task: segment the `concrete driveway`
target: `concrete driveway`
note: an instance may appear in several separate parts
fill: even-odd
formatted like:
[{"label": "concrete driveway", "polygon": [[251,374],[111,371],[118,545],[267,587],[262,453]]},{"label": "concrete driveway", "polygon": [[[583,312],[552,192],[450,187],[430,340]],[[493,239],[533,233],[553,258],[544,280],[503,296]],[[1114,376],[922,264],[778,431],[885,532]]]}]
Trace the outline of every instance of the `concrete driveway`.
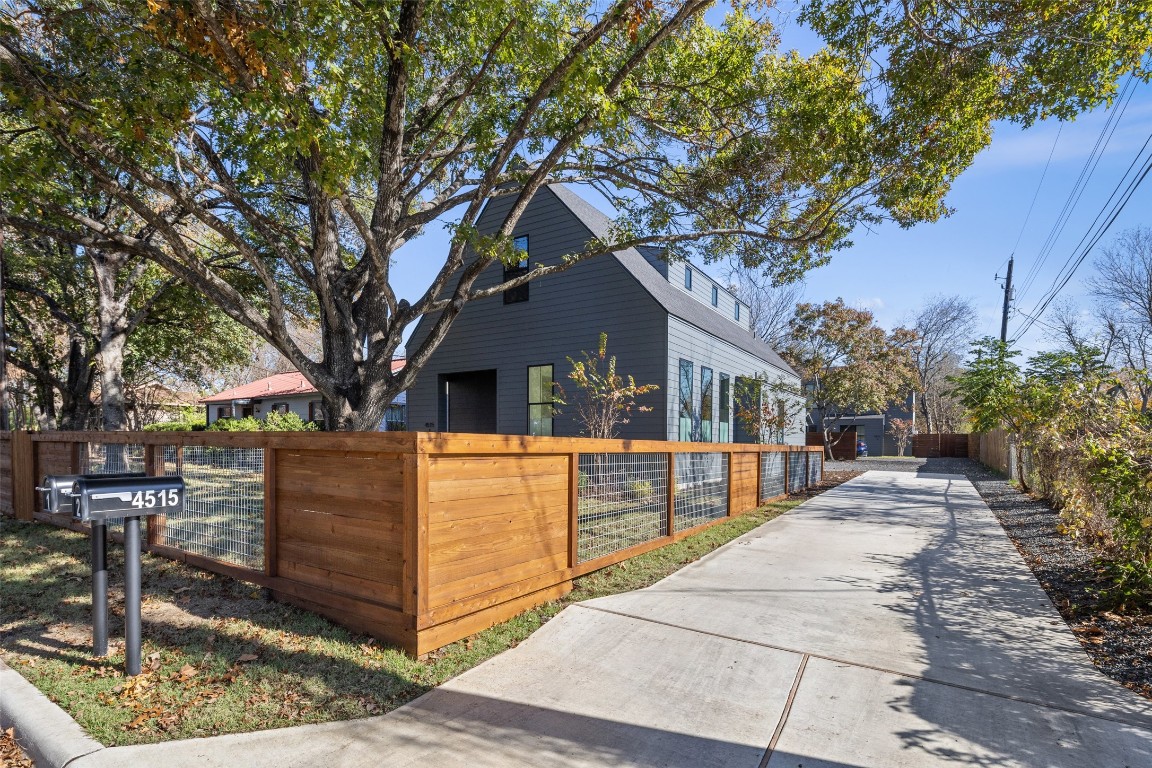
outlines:
[{"label": "concrete driveway", "polygon": [[402,766],[741,766],[752,768],[979,766],[1152,767],[1152,703],[1098,674],[971,484],[961,476],[868,472],[737,540],[650,588],[570,607],[522,644],[387,716],[355,721],[149,746],[101,750],[73,761],[70,766]]}]

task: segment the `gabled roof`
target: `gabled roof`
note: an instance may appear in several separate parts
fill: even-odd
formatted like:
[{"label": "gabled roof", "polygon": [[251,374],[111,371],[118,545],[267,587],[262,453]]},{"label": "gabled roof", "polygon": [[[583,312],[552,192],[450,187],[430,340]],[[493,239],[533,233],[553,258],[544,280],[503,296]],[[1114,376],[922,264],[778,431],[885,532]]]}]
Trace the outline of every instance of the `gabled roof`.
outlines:
[{"label": "gabled roof", "polygon": [[[231,402],[237,400],[266,399],[274,397],[315,394],[317,390],[299,371],[291,371],[262,378],[247,384],[226,390],[199,400],[202,404],[222,402]],[[406,361],[402,359],[392,360],[392,372],[396,373],[404,367]]]},{"label": "gabled roof", "polygon": [[[798,375],[772,348],[746,329],[729,321],[716,312],[671,285],[637,249],[629,248],[613,253],[615,257],[640,284],[668,313],[711,335],[763,360],[783,372]],[[547,187],[595,237],[609,241],[610,219],[578,195],[562,185],[554,184]]]}]

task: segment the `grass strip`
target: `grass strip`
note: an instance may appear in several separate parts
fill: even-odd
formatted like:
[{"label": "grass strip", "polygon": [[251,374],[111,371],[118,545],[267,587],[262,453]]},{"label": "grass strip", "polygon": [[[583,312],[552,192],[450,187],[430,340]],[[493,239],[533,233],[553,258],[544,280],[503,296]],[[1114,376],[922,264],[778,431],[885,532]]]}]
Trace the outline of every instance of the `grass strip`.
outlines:
[{"label": "grass strip", "polygon": [[[88,544],[86,535],[41,524],[5,519],[0,527],[0,657],[71,714],[92,737],[111,747],[363,717],[387,712],[522,641],[570,603],[646,587],[800,503],[792,499],[771,504],[709,528],[693,536],[577,579],[571,594],[416,660],[314,614],[264,599],[259,588],[147,554],[143,562],[144,674],[132,679],[123,678],[123,645],[113,641],[110,656],[97,660],[90,655]],[[119,591],[119,574],[123,574],[123,548],[114,545],[109,552],[112,574],[110,636],[122,637],[123,594]]]}]

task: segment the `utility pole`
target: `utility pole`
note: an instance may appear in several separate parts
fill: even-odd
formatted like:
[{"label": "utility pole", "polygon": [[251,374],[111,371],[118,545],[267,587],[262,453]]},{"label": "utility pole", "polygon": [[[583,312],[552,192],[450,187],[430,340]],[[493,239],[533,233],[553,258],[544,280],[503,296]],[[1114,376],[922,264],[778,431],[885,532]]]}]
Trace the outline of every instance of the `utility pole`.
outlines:
[{"label": "utility pole", "polygon": [[1004,293],[1001,330],[1000,339],[1002,343],[1006,343],[1008,319],[1012,293],[1012,280],[1014,257],[1010,257],[1004,287]]}]

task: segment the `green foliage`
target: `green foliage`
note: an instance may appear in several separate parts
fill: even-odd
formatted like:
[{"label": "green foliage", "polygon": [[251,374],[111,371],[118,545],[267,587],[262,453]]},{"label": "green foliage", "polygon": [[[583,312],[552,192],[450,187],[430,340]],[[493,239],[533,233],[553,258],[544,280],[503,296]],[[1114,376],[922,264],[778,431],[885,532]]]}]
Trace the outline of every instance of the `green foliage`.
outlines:
[{"label": "green foliage", "polygon": [[[625,245],[650,244],[709,261],[733,257],[783,282],[827,261],[858,225],[890,220],[906,226],[947,215],[944,199],[953,181],[990,141],[993,120],[1072,115],[1110,98],[1124,72],[1144,77],[1150,22],[1145,3],[964,3],[810,0],[803,16],[830,44],[808,57],[780,49],[771,3],[734,3],[714,26],[704,21],[708,0],[596,3],[589,0],[421,3],[332,0],[283,3],[108,0],[79,6],[72,0],[0,8],[0,122],[10,138],[0,144],[0,190],[7,224],[74,242],[108,239],[108,229],[90,217],[94,189],[111,195],[141,219],[115,237],[118,246],[162,264],[259,337],[268,339],[317,385],[340,427],[374,428],[394,395],[409,386],[444,333],[433,333],[399,374],[388,366],[408,326],[427,314],[449,325],[465,302],[488,295],[461,266],[474,255],[480,267],[509,260],[518,207],[495,233],[481,234],[476,219],[494,197],[532,196],[542,183],[577,180],[615,191],[619,216],[608,235],[561,259],[565,266]],[[445,222],[454,236],[431,285],[406,299],[397,296],[388,271],[396,251],[434,222]],[[315,310],[324,336],[323,355],[310,355],[289,340],[290,315]],[[94,188],[73,195],[61,181],[78,173]],[[366,359],[359,354],[364,338],[374,339]]]},{"label": "green foliage", "polygon": [[962,374],[952,379],[954,387],[951,393],[959,398],[975,431],[986,432],[1002,426],[1006,421],[1011,424],[1013,408],[1021,380],[1019,368],[1012,360],[1020,354],[1004,343],[992,337],[985,337],[972,345],[972,358]]},{"label": "green foliage", "polygon": [[262,431],[270,432],[289,431],[318,431],[319,427],[314,422],[306,422],[294,413],[271,412],[264,419],[258,419],[251,416],[240,418],[223,418],[217,420],[207,427],[207,431],[243,432]]},{"label": "green foliage", "polygon": [[573,367],[568,377],[581,392],[576,408],[577,416],[583,426],[583,434],[590,437],[607,439],[614,437],[618,426],[629,422],[632,411],[644,412],[651,411],[650,407],[636,405],[636,398],[659,389],[656,384],[636,385],[633,375],[623,376],[616,372],[616,357],[606,355],[607,333],[600,333],[597,353],[593,355],[582,351],[583,360],[577,361],[567,358]]},{"label": "green foliage", "polygon": [[171,421],[163,422],[155,422],[144,426],[143,431],[163,432],[168,431],[197,431],[206,429],[206,414],[203,408],[192,406],[180,408],[180,417]]},{"label": "green foliage", "polygon": [[986,339],[974,346],[974,357],[968,369],[955,383],[975,428],[984,431],[1004,424],[1012,433],[1021,454],[1020,483],[1060,508],[1063,533],[1098,544],[1103,553],[1104,564],[1113,577],[1106,595],[1119,610],[1152,601],[1152,420],[1137,398],[1130,397],[1123,383],[1140,372],[1111,370],[1103,361],[1101,351],[1090,347],[1045,352],[1030,358],[1023,374],[1011,359],[1018,354],[997,340]]},{"label": "green foliage", "polygon": [[273,411],[263,419],[262,426],[263,431],[318,431],[318,426],[314,423],[305,421],[297,414],[290,411],[286,413]]}]

